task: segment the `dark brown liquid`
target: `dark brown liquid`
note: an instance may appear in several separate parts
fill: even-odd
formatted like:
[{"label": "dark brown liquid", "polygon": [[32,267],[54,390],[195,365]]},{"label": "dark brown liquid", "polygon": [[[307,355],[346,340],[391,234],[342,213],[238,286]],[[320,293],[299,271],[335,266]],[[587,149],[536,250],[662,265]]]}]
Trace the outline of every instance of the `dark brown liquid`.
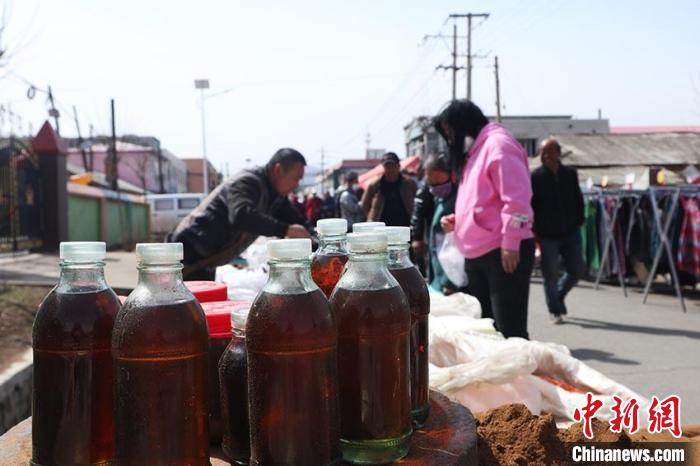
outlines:
[{"label": "dark brown liquid", "polygon": [[209,436],[211,444],[219,444],[222,439],[222,422],[221,417],[220,390],[218,366],[221,357],[224,353],[228,344],[231,340],[231,336],[224,336],[218,337],[210,336],[210,342],[208,362],[208,373],[209,401]]},{"label": "dark brown liquid", "polygon": [[221,408],[223,439],[222,448],[225,454],[234,462],[247,464],[250,457],[250,436],[248,414],[248,388],[247,355],[245,338],[234,336],[230,342],[219,362],[219,374],[221,398]]},{"label": "dark brown liquid", "polygon": [[59,293],[52,291],[40,305],[33,328],[33,347],[34,351],[32,413],[32,462],[37,465],[93,465],[106,463],[114,457],[114,423],[112,405],[113,376],[110,351],[112,327],[121,303],[111,288],[97,292],[75,293]]},{"label": "dark brown liquid", "polygon": [[127,302],[118,315],[113,332],[113,353],[115,368],[116,464],[134,466],[185,465],[192,466],[209,465],[207,420],[208,416],[207,365],[209,340],[206,320],[200,305],[193,300],[176,302],[168,305],[138,307]]},{"label": "dark brown liquid", "polygon": [[348,440],[387,439],[401,436],[411,431],[411,414],[409,352],[410,313],[403,293],[398,286],[389,289],[365,291],[352,291],[342,288],[337,289],[331,301],[338,323],[339,344],[338,359],[341,412],[341,437]]},{"label": "dark brown liquid", "polygon": [[255,299],[248,318],[246,332],[248,356],[250,426],[251,434],[251,465],[327,465],[340,460],[339,424],[337,386],[337,336],[335,322],[326,299],[319,289],[305,294],[282,295],[263,292]]},{"label": "dark brown liquid", "polygon": [[347,254],[317,254],[312,257],[311,270],[312,278],[322,291],[329,298],[341,276],[348,259]]},{"label": "dark brown liquid", "polygon": [[389,269],[390,273],[397,279],[407,298],[411,312],[411,391],[412,411],[429,407],[429,350],[428,327],[428,316],[430,309],[430,299],[425,281],[416,267],[409,267],[401,269]]}]

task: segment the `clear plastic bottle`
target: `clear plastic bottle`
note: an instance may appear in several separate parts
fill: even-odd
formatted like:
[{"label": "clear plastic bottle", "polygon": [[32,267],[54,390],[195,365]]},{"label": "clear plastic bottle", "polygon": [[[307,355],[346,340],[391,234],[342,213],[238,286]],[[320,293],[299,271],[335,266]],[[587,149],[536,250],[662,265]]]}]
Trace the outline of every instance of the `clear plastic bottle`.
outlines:
[{"label": "clear plastic bottle", "polygon": [[208,408],[207,371],[209,340],[207,322],[202,308],[183,283],[181,269],[183,250],[181,243],[149,243],[136,245],[136,253],[139,264],[139,282],[118,313],[112,337],[112,352],[115,372],[116,462],[119,466],[209,466]]},{"label": "clear plastic bottle", "polygon": [[416,266],[410,260],[409,244],[411,236],[410,227],[386,227],[388,242],[388,269],[401,286],[407,298],[411,313],[411,392],[413,424],[417,427],[422,427],[425,423],[429,414],[429,383],[428,379],[429,361],[428,316],[430,310],[430,299],[426,283]]},{"label": "clear plastic bottle", "polygon": [[367,233],[381,229],[385,227],[385,222],[358,222],[353,224],[353,233]]},{"label": "clear plastic bottle", "polygon": [[40,304],[33,327],[32,456],[31,464],[35,466],[71,465],[82,466],[111,464],[114,454],[114,423],[112,406],[113,374],[110,350],[112,329],[120,304],[117,296],[105,282],[104,273],[105,242],[62,242],[60,246],[61,272],[58,284]]},{"label": "clear plastic bottle", "polygon": [[331,298],[331,306],[338,322],[338,363],[341,411],[341,444],[344,460],[356,464],[383,464],[398,460],[408,453],[412,431],[410,387],[410,337],[411,315],[407,300],[398,283],[386,268],[387,238],[383,231],[348,234],[349,263]]},{"label": "clear plastic bottle", "polygon": [[254,465],[327,465],[340,463],[337,375],[337,326],[326,298],[311,277],[310,268],[311,241],[306,239],[269,240],[270,272],[268,281],[253,303],[246,325],[246,340],[248,355],[248,385],[251,450],[250,463]]},{"label": "clear plastic bottle", "polygon": [[248,385],[246,337],[245,329],[249,312],[249,308],[241,308],[231,312],[231,323],[233,335],[218,364],[221,399],[221,412],[223,439],[222,449],[229,459],[236,464],[247,465],[250,457],[250,436],[248,406]]},{"label": "clear plastic bottle", "polygon": [[317,222],[317,231],[319,238],[319,247],[312,257],[311,268],[312,277],[315,282],[328,298],[329,298],[341,276],[348,259],[346,244],[347,222],[345,219],[322,219]]}]

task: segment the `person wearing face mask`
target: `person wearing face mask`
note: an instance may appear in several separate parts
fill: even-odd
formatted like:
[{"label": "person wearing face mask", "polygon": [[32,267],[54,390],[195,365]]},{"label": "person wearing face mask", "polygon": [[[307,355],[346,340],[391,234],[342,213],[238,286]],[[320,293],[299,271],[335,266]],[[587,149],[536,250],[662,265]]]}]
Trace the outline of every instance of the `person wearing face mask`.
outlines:
[{"label": "person wearing face mask", "polygon": [[445,238],[445,234],[440,221],[442,217],[454,213],[457,194],[456,176],[452,170],[449,158],[446,154],[435,154],[428,157],[424,165],[427,183],[434,207],[433,214],[427,232],[427,242],[430,261],[428,280],[431,288],[446,295],[456,292],[459,288],[448,279],[438,258],[438,253]]},{"label": "person wearing face mask", "polygon": [[[584,204],[576,170],[561,163],[561,147],[554,138],[547,138],[541,142],[539,154],[543,165],[532,172],[532,188],[533,192],[532,205],[534,212],[534,229],[540,245],[541,255],[541,267],[544,280],[546,302],[553,324],[560,324],[567,313],[564,299],[583,273],[584,266],[582,258],[580,228],[584,222]],[[565,273],[559,278],[559,256],[563,257]]]},{"label": "person wearing face mask", "polygon": [[457,100],[452,102],[435,118],[435,128],[447,142],[451,161],[460,179],[454,214],[443,216],[441,222],[444,232],[454,231],[457,246],[467,260],[465,264],[468,280],[467,292],[479,299],[483,317],[493,318],[497,329],[505,336],[528,338],[527,319],[530,277],[534,263],[533,214],[531,204],[532,193],[527,156],[524,149],[512,135],[499,123],[490,123],[479,107],[469,100]]}]

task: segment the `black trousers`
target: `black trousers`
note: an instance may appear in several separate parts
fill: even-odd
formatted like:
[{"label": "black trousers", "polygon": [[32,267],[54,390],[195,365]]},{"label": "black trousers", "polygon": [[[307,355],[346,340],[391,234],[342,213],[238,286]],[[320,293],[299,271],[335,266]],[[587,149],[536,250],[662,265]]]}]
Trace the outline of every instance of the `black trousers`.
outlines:
[{"label": "black trousers", "polygon": [[469,281],[466,292],[477,298],[482,308],[482,317],[494,318],[496,329],[506,337],[520,337],[528,339],[527,320],[530,278],[534,262],[534,239],[521,241],[520,248],[520,260],[517,268],[514,272],[509,274],[504,271],[502,265],[500,247],[477,258],[465,260],[465,268]]}]

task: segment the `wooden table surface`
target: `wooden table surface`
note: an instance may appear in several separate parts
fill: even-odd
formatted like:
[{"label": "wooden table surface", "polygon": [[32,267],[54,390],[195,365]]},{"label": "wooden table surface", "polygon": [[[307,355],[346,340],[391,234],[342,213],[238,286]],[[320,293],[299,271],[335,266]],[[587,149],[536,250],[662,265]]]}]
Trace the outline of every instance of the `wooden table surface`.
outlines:
[{"label": "wooden table surface", "polygon": [[[425,428],[415,431],[409,455],[395,464],[407,466],[469,466],[478,464],[477,451],[477,439],[474,419],[468,409],[438,393],[430,391],[431,413]],[[28,465],[31,456],[31,418],[28,418],[0,437],[0,466]],[[211,466],[224,466],[230,464],[220,452],[212,451]]]}]

